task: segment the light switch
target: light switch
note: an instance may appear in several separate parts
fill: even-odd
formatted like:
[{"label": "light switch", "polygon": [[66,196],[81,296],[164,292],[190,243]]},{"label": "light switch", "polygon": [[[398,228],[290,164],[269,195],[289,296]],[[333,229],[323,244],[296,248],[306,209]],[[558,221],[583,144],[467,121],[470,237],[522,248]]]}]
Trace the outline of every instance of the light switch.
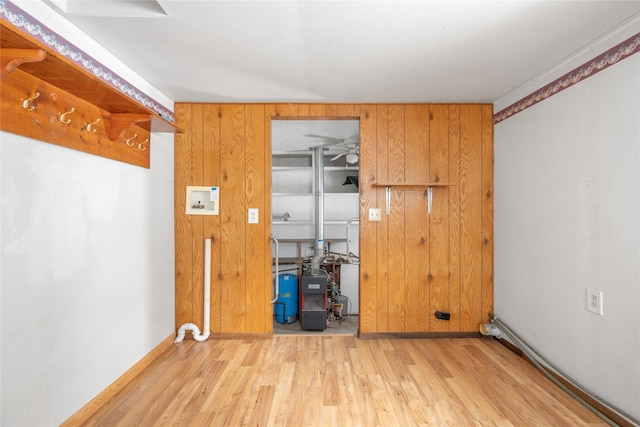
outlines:
[{"label": "light switch", "polygon": [[369,221],[381,221],[381,209],[377,208],[370,208],[369,211]]},{"label": "light switch", "polygon": [[251,224],[258,224],[259,222],[259,209],[257,208],[249,208],[248,211],[248,223]]}]

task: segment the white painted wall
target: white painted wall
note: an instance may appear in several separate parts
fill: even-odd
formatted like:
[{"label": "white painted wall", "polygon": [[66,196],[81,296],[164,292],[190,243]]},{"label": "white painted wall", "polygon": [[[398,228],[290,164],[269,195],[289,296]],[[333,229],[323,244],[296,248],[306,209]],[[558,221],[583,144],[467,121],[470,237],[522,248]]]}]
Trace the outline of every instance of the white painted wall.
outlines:
[{"label": "white painted wall", "polygon": [[5,133],[0,133],[2,199],[1,260],[1,342],[2,396],[0,425],[57,425],[65,420],[147,354],[174,331],[173,135],[153,134],[151,169],[145,169]]},{"label": "white painted wall", "polygon": [[[495,313],[536,350],[582,385],[636,417],[640,416],[640,54],[636,54],[580,83],[496,125],[495,131]],[[586,311],[586,290],[589,286],[604,292],[604,317]],[[515,101],[512,93],[496,103],[495,112]],[[622,40],[618,38],[596,53],[600,53]],[[567,66],[559,75],[573,68]]]},{"label": "white painted wall", "polygon": [[[141,168],[9,134],[0,131],[0,164],[1,204],[0,227],[0,425],[58,425],[78,410],[174,332],[173,134],[152,134],[151,169]],[[13,1],[28,13],[120,75],[139,89],[173,111],[173,102],[41,1]]]}]

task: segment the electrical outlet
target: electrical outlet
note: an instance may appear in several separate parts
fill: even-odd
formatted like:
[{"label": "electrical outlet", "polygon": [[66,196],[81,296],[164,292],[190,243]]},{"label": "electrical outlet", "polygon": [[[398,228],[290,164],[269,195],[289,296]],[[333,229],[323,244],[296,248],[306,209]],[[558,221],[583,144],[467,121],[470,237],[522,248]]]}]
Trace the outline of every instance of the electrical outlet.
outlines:
[{"label": "electrical outlet", "polygon": [[370,208],[369,211],[369,221],[381,221],[381,209],[377,208]]},{"label": "electrical outlet", "polygon": [[251,224],[258,224],[259,222],[259,209],[257,208],[249,208],[248,211],[248,223]]},{"label": "electrical outlet", "polygon": [[603,292],[591,288],[587,288],[586,297],[586,309],[591,312],[595,313],[602,316],[603,314]]}]

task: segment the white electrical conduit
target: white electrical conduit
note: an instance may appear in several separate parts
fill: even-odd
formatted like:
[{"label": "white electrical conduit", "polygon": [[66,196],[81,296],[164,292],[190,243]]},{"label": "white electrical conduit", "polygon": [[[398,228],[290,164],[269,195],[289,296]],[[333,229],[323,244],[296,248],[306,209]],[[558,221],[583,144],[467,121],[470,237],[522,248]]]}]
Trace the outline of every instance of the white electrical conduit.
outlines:
[{"label": "white electrical conduit", "polygon": [[207,340],[210,334],[210,300],[211,256],[211,239],[209,238],[205,239],[204,262],[204,277],[203,281],[204,295],[204,329],[202,335],[198,326],[193,323],[186,323],[180,326],[177,336],[174,341],[176,343],[182,342],[185,336],[186,331],[191,330],[194,340],[199,342]]},{"label": "white electrical conduit", "polygon": [[275,244],[275,296],[272,300],[271,302],[272,304],[276,302],[279,297],[279,242],[275,236],[271,235],[270,238]]},{"label": "white electrical conduit", "polygon": [[481,333],[488,336],[493,336],[499,339],[506,335],[547,378],[584,406],[602,419],[608,424],[612,426],[617,426],[617,424],[603,413],[580,397],[552,375],[543,364],[543,363],[563,379],[579,390],[625,419],[635,425],[640,425],[640,421],[624,411],[607,401],[592,393],[573,381],[559,369],[541,356],[526,343],[495,315],[490,320],[491,324],[481,324],[479,328]]},{"label": "white electrical conduit", "polygon": [[352,254],[354,257],[356,256],[351,253],[350,249],[351,235],[350,231],[351,227],[351,224],[355,222],[359,224],[360,222],[359,218],[352,218],[347,221],[346,228],[347,241],[346,242],[346,249],[347,261],[352,264],[359,264],[359,259],[355,258],[352,258]]}]

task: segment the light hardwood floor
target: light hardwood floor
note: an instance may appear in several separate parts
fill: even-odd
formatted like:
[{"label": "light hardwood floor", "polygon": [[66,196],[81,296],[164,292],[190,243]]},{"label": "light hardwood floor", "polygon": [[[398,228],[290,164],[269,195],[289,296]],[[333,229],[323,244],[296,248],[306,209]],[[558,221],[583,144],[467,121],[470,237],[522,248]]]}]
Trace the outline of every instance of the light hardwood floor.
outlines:
[{"label": "light hardwood floor", "polygon": [[497,342],[489,339],[359,339],[354,336],[322,336],[278,335],[270,339],[211,339],[202,343],[187,340],[170,348],[92,416],[84,425],[111,426],[408,426],[420,425],[447,426],[598,426],[606,424],[559,389],[528,364]]}]

